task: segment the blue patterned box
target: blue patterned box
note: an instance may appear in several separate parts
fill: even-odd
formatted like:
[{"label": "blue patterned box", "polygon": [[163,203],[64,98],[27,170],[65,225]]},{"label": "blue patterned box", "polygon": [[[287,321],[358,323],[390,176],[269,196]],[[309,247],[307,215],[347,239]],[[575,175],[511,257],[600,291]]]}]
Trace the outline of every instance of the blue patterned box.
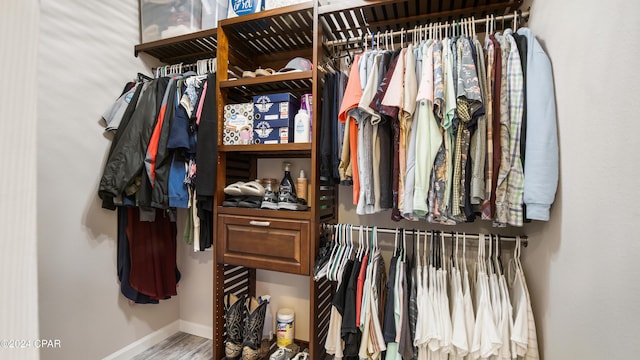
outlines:
[{"label": "blue patterned box", "polygon": [[293,95],[289,93],[273,94],[254,96],[253,100],[254,104],[254,110],[253,135],[254,143],[271,144],[285,143],[289,142],[289,135],[293,133],[294,118],[299,108],[299,100]]}]

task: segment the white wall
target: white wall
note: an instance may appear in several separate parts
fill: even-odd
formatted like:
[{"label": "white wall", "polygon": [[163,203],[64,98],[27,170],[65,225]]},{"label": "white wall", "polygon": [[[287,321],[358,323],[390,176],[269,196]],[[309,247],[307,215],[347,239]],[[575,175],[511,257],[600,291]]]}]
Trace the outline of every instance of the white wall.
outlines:
[{"label": "white wall", "polygon": [[163,301],[160,305],[130,305],[120,293],[116,270],[116,213],[102,209],[96,192],[110,140],[103,135],[103,128],[98,122],[102,113],[118,96],[125,82],[133,78],[138,70],[149,73],[142,61],[133,57],[133,47],[138,41],[138,1],[134,0],[112,2],[99,0],[65,1],[41,0],[38,95],[38,156],[37,195],[40,337],[61,339],[62,349],[42,351],[42,359],[97,359],[112,353],[179,318],[178,300]]},{"label": "white wall", "polygon": [[[180,210],[178,220],[178,266],[182,276],[178,289],[179,314],[180,320],[190,323],[189,325],[196,325],[197,329],[192,330],[198,335],[210,338],[213,336],[213,251],[193,252],[193,246],[185,244],[181,236],[183,230],[184,220],[184,212]],[[193,329],[182,329],[188,332]]]},{"label": "white wall", "polygon": [[[0,152],[3,156],[3,169],[0,173],[0,283],[3,289],[0,293],[0,339],[19,339],[31,341],[38,338],[38,302],[36,248],[37,239],[36,230],[36,136],[37,113],[33,96],[37,87],[38,1],[7,0],[0,2],[0,42],[2,49],[0,68],[4,69],[3,80],[5,84],[0,91],[0,108],[2,112],[0,123]],[[23,359],[39,359],[38,351],[33,344],[27,349],[12,349],[0,348],[0,358]],[[12,96],[17,93],[22,96]]]},{"label": "white wall", "polygon": [[640,2],[616,0],[606,2],[591,0],[534,0],[530,27],[542,42],[552,61],[555,78],[561,161],[561,186],[548,224],[540,224],[528,229],[533,244],[524,251],[525,265],[545,359],[613,359],[638,358],[640,343],[638,336],[640,289],[637,260],[640,256],[638,228],[640,193],[638,186],[640,150],[637,98],[640,75],[636,70],[640,57],[640,22],[637,15],[640,10]]}]

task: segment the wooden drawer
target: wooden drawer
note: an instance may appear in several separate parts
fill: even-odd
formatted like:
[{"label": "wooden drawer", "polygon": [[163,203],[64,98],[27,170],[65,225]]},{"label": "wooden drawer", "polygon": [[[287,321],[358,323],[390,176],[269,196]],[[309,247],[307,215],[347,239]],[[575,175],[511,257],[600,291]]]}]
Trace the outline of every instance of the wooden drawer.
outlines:
[{"label": "wooden drawer", "polygon": [[217,222],[217,262],[222,263],[305,275],[309,275],[309,230],[310,226],[309,221],[301,220],[282,219],[266,217],[256,217],[219,214]]}]

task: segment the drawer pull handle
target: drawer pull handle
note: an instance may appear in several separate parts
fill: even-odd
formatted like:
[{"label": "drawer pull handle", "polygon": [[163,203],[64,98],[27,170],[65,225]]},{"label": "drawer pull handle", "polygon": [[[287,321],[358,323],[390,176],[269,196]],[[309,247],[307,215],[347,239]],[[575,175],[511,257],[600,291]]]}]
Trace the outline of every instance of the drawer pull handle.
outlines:
[{"label": "drawer pull handle", "polygon": [[268,227],[270,226],[270,222],[268,221],[258,221],[252,220],[248,223],[251,225],[255,226]]}]

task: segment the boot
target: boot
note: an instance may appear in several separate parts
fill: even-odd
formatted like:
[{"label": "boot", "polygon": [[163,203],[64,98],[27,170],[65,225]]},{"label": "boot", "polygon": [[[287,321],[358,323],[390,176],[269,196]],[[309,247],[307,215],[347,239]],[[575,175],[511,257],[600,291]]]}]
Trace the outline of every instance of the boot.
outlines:
[{"label": "boot", "polygon": [[244,341],[243,340],[242,360],[256,360],[265,357],[269,351],[269,345],[268,341],[262,341],[262,337],[268,301],[263,301],[261,304],[257,299],[252,297],[247,304],[247,314],[245,318],[243,333]]},{"label": "boot", "polygon": [[230,360],[235,360],[239,359],[242,353],[243,332],[245,309],[245,304],[246,300],[244,295],[239,298],[233,294],[227,294],[224,302],[225,310],[225,326],[226,330],[225,349],[226,358]]}]

